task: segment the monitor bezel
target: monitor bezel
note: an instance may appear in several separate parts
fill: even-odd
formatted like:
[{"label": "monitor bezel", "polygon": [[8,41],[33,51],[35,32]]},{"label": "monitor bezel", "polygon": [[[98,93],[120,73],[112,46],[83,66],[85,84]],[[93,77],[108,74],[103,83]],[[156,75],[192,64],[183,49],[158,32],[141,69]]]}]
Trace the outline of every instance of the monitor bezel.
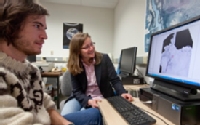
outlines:
[{"label": "monitor bezel", "polygon": [[151,34],[149,47],[148,56],[146,71],[145,75],[153,78],[156,80],[160,80],[166,82],[173,83],[171,84],[183,87],[198,89],[200,89],[200,86],[196,86],[191,84],[188,84],[186,83],[173,80],[165,79],[160,77],[154,76],[153,76],[149,74],[148,73],[149,62],[151,54],[151,50],[152,40],[153,36],[169,31],[174,30],[172,29],[178,28],[184,25],[185,25],[198,21],[200,21],[200,16],[195,16],[197,17],[194,17],[181,23],[179,23],[175,25],[173,25],[167,28],[157,32]]},{"label": "monitor bezel", "polygon": [[[127,48],[121,49],[120,64],[119,67],[121,73],[123,73],[134,74],[136,67],[137,51],[137,47],[131,47]],[[127,50],[128,49],[134,49],[135,53],[134,57],[133,55],[132,58],[132,63],[131,72],[123,71],[125,70],[121,71],[121,67],[122,55],[123,50]]]}]

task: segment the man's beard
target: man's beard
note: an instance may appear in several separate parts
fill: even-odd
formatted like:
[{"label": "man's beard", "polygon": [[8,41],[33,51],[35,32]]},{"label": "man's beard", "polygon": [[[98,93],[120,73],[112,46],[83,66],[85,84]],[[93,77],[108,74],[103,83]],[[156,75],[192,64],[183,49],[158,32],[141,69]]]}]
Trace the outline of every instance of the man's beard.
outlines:
[{"label": "man's beard", "polygon": [[26,55],[28,56],[31,55],[38,55],[42,53],[40,52],[36,52],[32,51],[32,48],[30,42],[29,42],[25,40],[20,39],[16,40],[13,44],[13,46],[18,50],[22,52]]}]

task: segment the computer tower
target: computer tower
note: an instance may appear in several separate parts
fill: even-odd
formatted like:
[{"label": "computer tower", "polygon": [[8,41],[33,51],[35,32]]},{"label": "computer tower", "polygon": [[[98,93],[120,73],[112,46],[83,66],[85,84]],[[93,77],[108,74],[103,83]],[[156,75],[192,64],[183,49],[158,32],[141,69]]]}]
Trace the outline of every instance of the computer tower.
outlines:
[{"label": "computer tower", "polygon": [[[151,89],[152,88],[141,88],[140,90],[139,97],[142,102],[153,110],[155,111],[170,121],[176,125],[200,125],[200,113],[199,115],[200,109],[200,101],[193,101],[185,102],[181,101],[162,93],[156,91]],[[147,102],[149,103],[144,103]]]}]

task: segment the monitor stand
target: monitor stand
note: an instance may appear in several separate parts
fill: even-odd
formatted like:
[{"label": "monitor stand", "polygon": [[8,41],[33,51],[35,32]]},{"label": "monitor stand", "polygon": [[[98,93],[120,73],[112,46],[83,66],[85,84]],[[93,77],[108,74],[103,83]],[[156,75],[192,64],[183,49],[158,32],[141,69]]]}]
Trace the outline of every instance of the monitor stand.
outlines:
[{"label": "monitor stand", "polygon": [[198,89],[194,89],[187,87],[178,86],[168,82],[155,79],[151,88],[152,89],[160,92],[169,96],[173,97],[182,101],[195,101],[200,100],[200,93],[196,90]]}]

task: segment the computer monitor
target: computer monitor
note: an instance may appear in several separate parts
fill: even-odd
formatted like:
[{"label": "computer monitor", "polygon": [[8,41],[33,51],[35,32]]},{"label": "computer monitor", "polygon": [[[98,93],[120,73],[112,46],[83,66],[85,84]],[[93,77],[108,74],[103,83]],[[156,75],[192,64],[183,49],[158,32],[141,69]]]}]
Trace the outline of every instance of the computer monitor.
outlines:
[{"label": "computer monitor", "polygon": [[32,63],[32,62],[36,62],[36,55],[29,55],[28,57],[27,55],[27,60]]},{"label": "computer monitor", "polygon": [[120,72],[123,73],[132,75],[133,74],[135,70],[135,66],[137,53],[137,47],[129,47],[131,48],[122,49],[121,51],[120,64],[119,69],[120,67]]},{"label": "computer monitor", "polygon": [[167,81],[165,82],[170,85],[175,85],[180,87],[198,89],[200,88],[200,17],[195,17],[195,18],[173,26],[167,29],[158,32],[151,35],[150,47],[148,55],[148,63],[146,73],[147,76],[151,76],[157,80],[163,81]]}]

